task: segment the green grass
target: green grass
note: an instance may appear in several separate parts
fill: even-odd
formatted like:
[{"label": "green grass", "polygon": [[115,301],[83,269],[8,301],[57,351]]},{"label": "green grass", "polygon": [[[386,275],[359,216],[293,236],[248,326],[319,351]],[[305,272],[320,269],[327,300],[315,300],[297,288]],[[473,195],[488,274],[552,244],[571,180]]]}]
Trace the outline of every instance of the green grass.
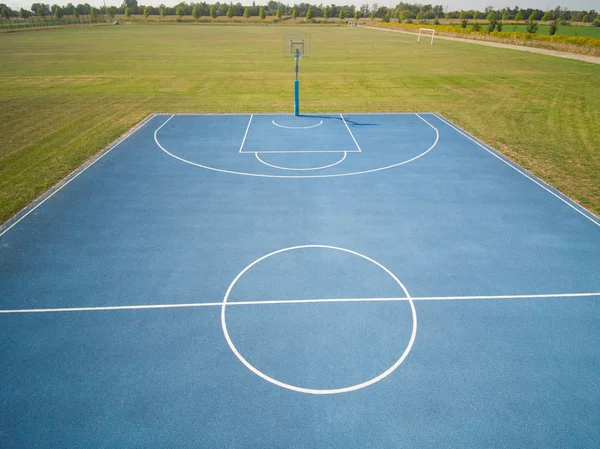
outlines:
[{"label": "green grass", "polygon": [[435,111],[441,113],[596,213],[600,213],[600,106],[600,65],[522,52],[440,40],[432,47],[415,44],[413,36],[341,27],[303,27],[297,30],[287,26],[207,26],[189,25],[133,26],[61,29],[1,34],[0,75],[3,86],[0,96],[0,223],[8,218],[151,112],[241,112],[292,111],[293,61],[283,58],[282,35],[296,31],[312,34],[312,58],[301,61],[302,109],[306,111]]},{"label": "green grass", "polygon": [[[559,26],[556,32],[557,35],[574,36],[600,38],[600,27],[578,26]],[[527,32],[526,25],[522,24],[512,24],[508,23],[503,26],[503,32],[515,32],[525,33]],[[538,29],[536,34],[541,34],[548,35],[550,26],[548,25],[538,25]],[[485,24],[481,29],[485,29]]]}]

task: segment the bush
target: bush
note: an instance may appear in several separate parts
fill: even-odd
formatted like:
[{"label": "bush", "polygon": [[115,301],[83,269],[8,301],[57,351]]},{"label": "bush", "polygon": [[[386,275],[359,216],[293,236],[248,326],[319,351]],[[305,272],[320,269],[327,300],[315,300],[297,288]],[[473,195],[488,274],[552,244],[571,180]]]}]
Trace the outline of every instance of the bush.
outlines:
[{"label": "bush", "polygon": [[434,20],[434,25],[440,25],[440,22],[438,17],[435,17]]},{"label": "bush", "polygon": [[593,27],[600,27],[600,19],[595,19],[593,23],[592,24]]},{"label": "bush", "polygon": [[479,23],[475,23],[472,27],[472,30],[476,32],[479,32],[481,29],[481,27]]},{"label": "bush", "polygon": [[460,24],[461,28],[466,28],[468,24],[468,20],[466,19],[462,19],[462,20]]},{"label": "bush", "polygon": [[410,18],[406,20],[408,21],[407,22],[408,24],[412,24],[413,22],[411,18]]},{"label": "bush", "polygon": [[495,30],[497,23],[494,19],[494,21],[491,21],[488,26],[488,33],[492,33]]},{"label": "bush", "polygon": [[498,32],[502,32],[503,23],[502,21],[498,21],[496,25],[496,29]]},{"label": "bush", "polygon": [[538,28],[538,24],[532,20],[530,20],[527,22],[526,29],[527,33],[531,34],[535,34],[536,33]]},{"label": "bush", "polygon": [[559,20],[557,19],[550,24],[549,31],[549,35],[551,36],[555,35],[558,27],[558,24]]}]

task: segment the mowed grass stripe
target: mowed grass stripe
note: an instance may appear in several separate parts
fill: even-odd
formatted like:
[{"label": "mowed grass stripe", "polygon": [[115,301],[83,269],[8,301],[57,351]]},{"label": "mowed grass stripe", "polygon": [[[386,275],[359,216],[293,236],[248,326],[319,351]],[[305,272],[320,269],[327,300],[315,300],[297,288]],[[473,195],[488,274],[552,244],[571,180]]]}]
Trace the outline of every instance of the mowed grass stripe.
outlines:
[{"label": "mowed grass stripe", "polygon": [[325,112],[433,111],[439,112],[596,213],[600,212],[600,90],[596,87],[600,74],[598,65],[540,55],[441,40],[432,47],[416,44],[413,36],[341,27],[316,27],[164,25],[64,29],[2,34],[0,77],[4,87],[0,93],[0,221],[3,222],[135,124],[153,112],[251,112],[292,111],[293,61],[283,58],[283,34],[311,33],[313,57],[301,61],[302,105],[304,111]]}]

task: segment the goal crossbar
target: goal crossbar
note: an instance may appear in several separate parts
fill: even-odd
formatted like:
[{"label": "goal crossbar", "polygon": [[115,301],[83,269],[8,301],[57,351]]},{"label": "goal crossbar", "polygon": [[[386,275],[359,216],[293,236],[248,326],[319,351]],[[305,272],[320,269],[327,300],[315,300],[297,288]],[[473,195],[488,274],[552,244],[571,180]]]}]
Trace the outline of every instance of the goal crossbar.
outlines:
[{"label": "goal crossbar", "polygon": [[418,37],[418,38],[417,42],[420,43],[420,39],[423,32],[427,32],[431,33],[431,38],[430,45],[433,45],[435,30],[434,29],[424,28],[419,28]]}]

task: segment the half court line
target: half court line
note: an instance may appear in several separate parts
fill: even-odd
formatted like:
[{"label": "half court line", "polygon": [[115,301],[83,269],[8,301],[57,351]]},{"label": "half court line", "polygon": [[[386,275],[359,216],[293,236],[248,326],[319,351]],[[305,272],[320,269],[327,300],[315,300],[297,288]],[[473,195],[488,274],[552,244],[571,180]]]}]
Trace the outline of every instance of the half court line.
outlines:
[{"label": "half court line", "polygon": [[[572,298],[600,298],[600,292],[593,292],[589,293],[534,294],[528,295],[496,295],[474,296],[440,296],[418,297],[388,297],[366,298],[334,298],[312,299],[280,300],[238,301],[234,301],[225,303],[227,307],[234,306],[270,305],[289,304],[339,303],[378,302],[398,302],[407,300],[418,301],[432,301],[483,300],[544,299],[559,298],[563,299]],[[28,309],[0,309],[0,314],[37,313],[73,312],[96,311],[133,310],[208,307],[222,307],[224,302],[209,302],[203,303],[159,304],[83,307],[48,308]]]}]

